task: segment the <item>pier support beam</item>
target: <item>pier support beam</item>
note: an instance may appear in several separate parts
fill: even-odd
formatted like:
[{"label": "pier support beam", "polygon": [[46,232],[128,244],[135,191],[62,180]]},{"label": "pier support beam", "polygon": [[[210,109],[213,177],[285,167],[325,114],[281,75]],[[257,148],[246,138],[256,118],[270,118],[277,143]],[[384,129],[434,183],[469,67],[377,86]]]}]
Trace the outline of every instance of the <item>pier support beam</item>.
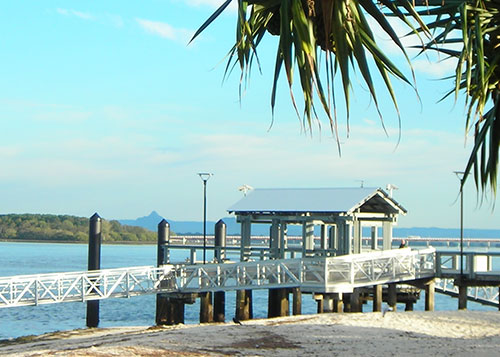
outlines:
[{"label": "pier support beam", "polygon": [[334,312],[334,298],[332,294],[323,294],[323,310],[322,312],[326,313],[330,313]]},{"label": "pier support beam", "polygon": [[382,310],[383,289],[383,285],[375,285],[373,288],[373,312],[381,312]]},{"label": "pier support beam", "polygon": [[214,256],[217,262],[220,263],[224,262],[226,255],[225,249],[226,247],[226,225],[223,220],[219,220],[215,225],[214,246],[215,247]]},{"label": "pier support beam", "polygon": [[362,304],[360,300],[360,292],[358,288],[356,288],[353,291],[352,295],[351,293],[351,312],[362,312]]},{"label": "pier support beam", "polygon": [[300,288],[292,288],[293,301],[292,306],[292,311],[293,315],[301,315],[302,313],[302,294]]},{"label": "pier support beam", "polygon": [[383,224],[383,250],[388,250],[392,249],[392,222],[388,221],[384,221]]},{"label": "pier support beam", "polygon": [[[90,218],[89,225],[89,233],[88,256],[88,270],[100,270],[101,254],[101,243],[102,239],[101,230],[101,217],[96,213]],[[86,322],[87,327],[92,328],[98,327],[99,321],[99,300],[87,301]]]},{"label": "pier support beam", "polygon": [[212,293],[210,292],[204,292],[199,294],[200,298],[200,323],[208,323],[213,322],[213,314]]},{"label": "pier support beam", "polygon": [[434,311],[435,289],[435,282],[432,280],[425,285],[425,311]]},{"label": "pier support beam", "polygon": [[236,290],[236,319],[241,321],[248,320],[253,318],[252,303],[252,290]]},{"label": "pier support beam", "polygon": [[[169,228],[169,223],[164,219],[158,224],[157,231],[157,268],[169,262],[168,251],[168,245],[170,233]],[[168,299],[166,294],[160,293],[156,295],[156,316],[155,320],[157,325],[165,324],[167,318],[166,316],[168,308],[163,305],[169,304]],[[167,282],[160,282],[162,287]]]},{"label": "pier support beam", "polygon": [[268,318],[285,316],[289,316],[289,296],[287,288],[275,288],[269,289],[268,312]]},{"label": "pier support beam", "polygon": [[314,224],[308,222],[304,222],[302,226],[302,258],[306,257],[315,255],[314,254]]},{"label": "pier support beam", "polygon": [[411,301],[406,301],[405,306],[405,311],[413,311],[413,302]]},{"label": "pier support beam", "polygon": [[467,286],[465,285],[459,285],[458,307],[459,310],[466,310],[467,308]]},{"label": "pier support beam", "polygon": [[246,261],[250,258],[251,252],[251,221],[249,217],[244,217],[241,222],[241,228],[240,251],[240,261]]},{"label": "pier support beam", "polygon": [[362,230],[361,221],[355,219],[353,223],[353,244],[353,254],[357,254],[361,253],[362,249]]},{"label": "pier support beam", "polygon": [[392,310],[392,311],[396,311],[397,307],[397,293],[396,284],[392,283],[391,283],[389,284],[388,285],[388,293],[387,302],[390,308],[391,306]]},{"label": "pier support beam", "polygon": [[323,224],[321,225],[320,236],[320,246],[321,250],[326,250],[329,248],[328,233],[328,229],[327,225]]},{"label": "pier support beam", "polygon": [[324,311],[324,300],[322,295],[320,299],[316,299],[317,303],[317,313],[320,314],[318,313],[323,313]]},{"label": "pier support beam", "polygon": [[280,229],[279,222],[277,219],[273,219],[272,222],[270,229],[270,250],[269,254],[271,259],[279,259],[280,253],[280,242],[281,244],[280,235]]},{"label": "pier support beam", "polygon": [[352,311],[351,306],[351,293],[343,293],[342,299],[343,301],[343,311],[346,312],[350,312]]},{"label": "pier support beam", "polygon": [[343,309],[343,303],[342,298],[340,294],[336,294],[336,297],[334,297],[333,302],[333,312],[338,313],[342,313]]},{"label": "pier support beam", "polygon": [[[181,297],[175,296],[175,297],[170,294],[162,294],[162,299],[157,301],[157,306],[156,325],[174,325],[184,323],[185,299]],[[161,301],[161,304],[158,303]]]},{"label": "pier support beam", "polygon": [[216,322],[225,322],[225,293],[224,291],[214,292],[214,296],[213,321]]},{"label": "pier support beam", "polygon": [[337,226],[335,225],[329,227],[329,243],[328,248],[333,250],[336,252],[333,254],[338,255],[338,247],[339,249],[338,239]]}]

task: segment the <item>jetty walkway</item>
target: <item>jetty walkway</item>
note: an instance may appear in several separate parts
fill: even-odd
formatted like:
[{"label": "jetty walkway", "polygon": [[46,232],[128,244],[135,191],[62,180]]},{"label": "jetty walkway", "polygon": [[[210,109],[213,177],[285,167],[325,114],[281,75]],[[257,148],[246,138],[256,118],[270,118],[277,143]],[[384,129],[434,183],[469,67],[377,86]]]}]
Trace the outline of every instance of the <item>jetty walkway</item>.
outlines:
[{"label": "jetty walkway", "polygon": [[[296,259],[285,259],[186,265],[182,264],[167,264],[160,267],[147,266],[77,272],[14,276],[0,278],[0,308],[68,302],[98,300],[110,298],[121,298],[147,294],[170,293],[182,294],[255,289],[298,288],[304,293],[352,293],[355,288],[394,283],[413,283],[438,278],[435,287],[437,292],[444,293],[455,297],[459,297],[459,286],[455,283],[460,276],[457,260],[459,252],[436,252],[434,248],[414,249],[406,248],[333,257],[320,257]],[[493,271],[481,263],[480,257],[486,258],[486,263],[494,256],[500,256],[500,253],[466,253],[465,277],[469,283],[475,281],[475,287],[469,288],[467,299],[494,306],[498,305],[498,289],[490,286],[500,282],[500,271]],[[484,284],[477,284],[483,280]]]}]

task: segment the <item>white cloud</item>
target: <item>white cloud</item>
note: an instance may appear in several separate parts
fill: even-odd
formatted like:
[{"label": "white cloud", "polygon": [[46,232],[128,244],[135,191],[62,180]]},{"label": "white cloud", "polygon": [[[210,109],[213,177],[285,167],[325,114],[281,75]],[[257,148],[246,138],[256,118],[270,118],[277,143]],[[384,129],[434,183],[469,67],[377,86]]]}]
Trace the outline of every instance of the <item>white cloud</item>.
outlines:
[{"label": "white cloud", "polygon": [[75,10],[71,9],[66,9],[58,8],[56,9],[57,13],[58,13],[65,16],[75,16],[82,19],[87,20],[93,20],[94,18],[94,16],[88,13]]},{"label": "white cloud", "polygon": [[136,20],[139,25],[148,32],[152,33],[161,37],[178,42],[184,43],[184,44],[188,42],[193,33],[192,31],[184,29],[176,28],[164,22],[154,21],[142,19],[137,18]]},{"label": "white cloud", "polygon": [[413,60],[412,62],[413,68],[417,71],[428,74],[436,78],[442,78],[446,76],[454,74],[456,67],[457,63],[457,59],[449,59],[441,61],[434,61],[427,59],[423,59]]}]

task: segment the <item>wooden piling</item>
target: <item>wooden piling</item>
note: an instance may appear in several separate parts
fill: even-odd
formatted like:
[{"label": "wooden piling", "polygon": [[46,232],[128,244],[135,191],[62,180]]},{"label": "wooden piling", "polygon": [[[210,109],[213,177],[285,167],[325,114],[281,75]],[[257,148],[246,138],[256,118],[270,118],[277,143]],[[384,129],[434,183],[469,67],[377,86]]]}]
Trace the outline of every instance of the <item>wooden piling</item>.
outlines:
[{"label": "wooden piling", "polygon": [[334,306],[333,302],[333,298],[332,294],[323,294],[323,313],[332,313],[333,311]]},{"label": "wooden piling", "polygon": [[392,308],[392,311],[396,311],[397,309],[397,292],[396,285],[395,283],[392,283],[388,284],[388,294],[387,301],[388,305]]},{"label": "wooden piling", "polygon": [[343,299],[342,297],[343,302],[343,306],[344,310],[342,311],[347,312],[351,312],[351,293],[343,293]]},{"label": "wooden piling", "polygon": [[193,304],[195,300],[195,294],[169,293],[164,293],[161,300],[157,300],[157,314],[156,325],[174,325],[184,323],[185,303]]},{"label": "wooden piling", "polygon": [[252,304],[252,297],[251,290],[236,290],[236,310],[235,314],[236,319],[242,321],[251,319],[253,317]]},{"label": "wooden piling", "polygon": [[[159,267],[167,263],[169,259],[168,254],[168,244],[170,236],[170,227],[168,222],[164,219],[158,224],[157,231],[157,266]],[[167,294],[160,293],[156,295],[156,313],[155,320],[157,325],[165,325],[168,319],[167,315],[170,308],[171,309],[170,303]],[[161,286],[163,286],[168,282],[160,282]]]},{"label": "wooden piling", "polygon": [[377,285],[373,286],[373,311],[376,312],[381,312],[382,310],[383,289],[383,285]]},{"label": "wooden piling", "polygon": [[185,305],[184,301],[180,299],[177,299],[172,302],[171,307],[172,305],[172,323],[168,325],[184,324],[185,309]]},{"label": "wooden piling", "polygon": [[[101,243],[102,239],[101,228],[101,217],[96,213],[90,218],[89,225],[89,233],[88,256],[88,270],[100,270],[101,254]],[[99,321],[99,300],[90,300],[92,301],[87,301],[86,322],[87,327],[92,328],[98,327]]]},{"label": "wooden piling", "polygon": [[226,256],[225,248],[226,246],[226,225],[223,220],[219,220],[215,225],[214,246],[215,247],[214,256],[217,262],[221,263],[225,260]]},{"label": "wooden piling", "polygon": [[214,293],[213,319],[214,322],[225,322],[225,292],[223,291],[219,291]]},{"label": "wooden piling", "polygon": [[317,313],[320,314],[318,313],[323,313],[324,311],[324,300],[322,296],[321,297],[321,298],[316,300],[317,302]]},{"label": "wooden piling", "polygon": [[292,311],[293,315],[301,315],[302,313],[302,296],[301,289],[297,287],[298,288],[292,288],[293,301],[292,306]]},{"label": "wooden piling", "polygon": [[268,317],[270,318],[274,317],[289,316],[289,292],[287,288],[275,288],[269,289],[268,308]]},{"label": "wooden piling", "polygon": [[199,294],[200,298],[200,323],[206,323],[213,322],[213,316],[214,316],[212,300],[212,293],[210,292],[204,292]]},{"label": "wooden piling", "polygon": [[425,286],[425,311],[434,311],[435,295],[435,285],[434,280],[430,280]]},{"label": "wooden piling", "polygon": [[354,287],[353,292],[351,295],[351,312],[362,312],[362,304],[360,300],[360,292],[358,288],[355,288]]},{"label": "wooden piling", "polygon": [[465,285],[459,285],[459,290],[458,305],[458,309],[461,310],[466,310],[467,308],[467,286]]},{"label": "wooden piling", "polygon": [[343,302],[340,294],[335,294],[338,295],[334,298],[333,303],[333,312],[338,313],[342,313],[343,309]]},{"label": "wooden piling", "polygon": [[412,301],[407,300],[405,303],[405,311],[413,311],[413,305],[414,305]]}]

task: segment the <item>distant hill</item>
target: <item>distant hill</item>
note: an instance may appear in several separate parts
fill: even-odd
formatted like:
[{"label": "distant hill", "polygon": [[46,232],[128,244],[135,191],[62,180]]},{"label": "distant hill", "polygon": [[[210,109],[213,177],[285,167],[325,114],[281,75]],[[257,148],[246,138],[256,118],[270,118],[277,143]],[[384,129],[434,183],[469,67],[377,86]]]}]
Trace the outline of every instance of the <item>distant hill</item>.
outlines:
[{"label": "distant hill", "polygon": [[[203,234],[203,221],[175,221],[165,218],[170,225],[170,229],[177,234]],[[152,211],[148,216],[140,217],[134,220],[119,220],[120,223],[126,225],[143,227],[156,232],[158,224],[164,217],[160,216],[156,211]],[[227,217],[222,219],[226,223],[227,229],[227,233],[231,235],[240,233],[240,228],[234,217]],[[214,234],[214,229],[216,222],[212,221],[207,221],[207,234]],[[253,233],[257,235],[261,233]]]},{"label": "distant hill", "polygon": [[[443,238],[456,238],[460,237],[460,230],[456,228],[418,227],[406,228],[398,227],[394,227],[393,232],[393,237],[404,237],[413,236]],[[170,225],[171,230],[177,234],[203,234],[203,221],[174,221],[166,218]],[[164,218],[155,211],[152,211],[148,216],[140,217],[134,220],[119,220],[119,222],[126,225],[143,227],[156,232],[158,223]],[[474,229],[464,229],[464,238],[500,238],[500,230]],[[227,229],[228,235],[236,235],[240,234],[240,226],[236,221],[235,217],[226,217],[222,219],[226,223]],[[252,235],[269,235],[269,227],[266,225],[253,224],[252,229]],[[301,235],[302,230],[300,226],[289,226],[288,231],[288,235]],[[207,234],[214,234],[215,221],[207,221]],[[369,236],[370,232],[369,228],[365,228],[363,232],[363,236]],[[315,234],[319,235],[319,226]]]},{"label": "distant hill", "polygon": [[[6,214],[0,216],[0,239],[20,241],[26,240],[33,241],[84,242],[88,241],[89,231],[89,219],[85,217],[78,217],[66,215],[34,214]],[[102,219],[102,226],[103,242],[155,242],[157,239],[156,233],[139,226],[125,226],[114,220],[109,221]]]}]

